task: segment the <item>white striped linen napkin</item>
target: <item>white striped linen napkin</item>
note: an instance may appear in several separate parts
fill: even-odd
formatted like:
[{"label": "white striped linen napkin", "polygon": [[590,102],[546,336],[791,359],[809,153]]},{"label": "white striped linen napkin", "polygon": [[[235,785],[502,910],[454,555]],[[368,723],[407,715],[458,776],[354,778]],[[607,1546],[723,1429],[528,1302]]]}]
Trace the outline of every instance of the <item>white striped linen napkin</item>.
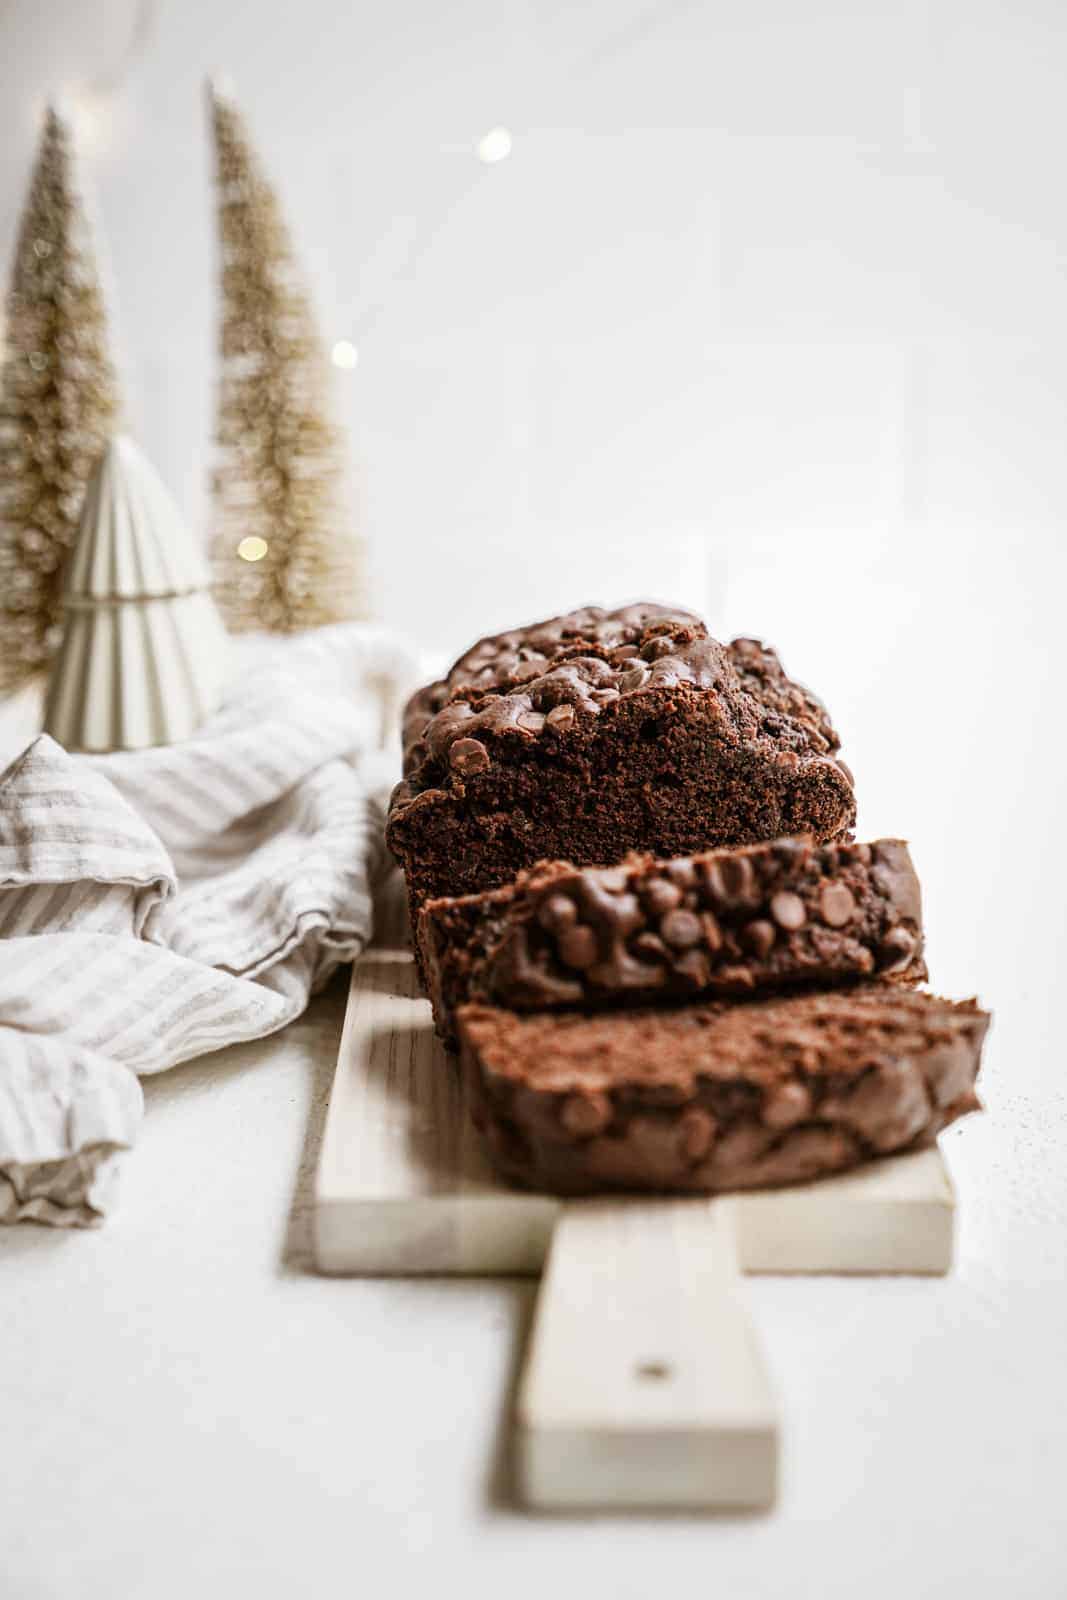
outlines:
[{"label": "white striped linen napkin", "polygon": [[384,805],[397,757],[382,747],[400,701],[419,673],[414,655],[385,630],[355,624],[326,628],[288,642],[255,638],[236,642],[233,693],[195,738],[178,745],[106,756],[72,756],[46,736],[37,737],[0,778],[0,1220],[82,1225],[98,1221],[110,1205],[118,1154],[136,1139],[143,1104],[138,1078],[223,1046],[274,1032],[297,1015],[338,964],[357,955],[371,932],[371,880],[381,860]]}]

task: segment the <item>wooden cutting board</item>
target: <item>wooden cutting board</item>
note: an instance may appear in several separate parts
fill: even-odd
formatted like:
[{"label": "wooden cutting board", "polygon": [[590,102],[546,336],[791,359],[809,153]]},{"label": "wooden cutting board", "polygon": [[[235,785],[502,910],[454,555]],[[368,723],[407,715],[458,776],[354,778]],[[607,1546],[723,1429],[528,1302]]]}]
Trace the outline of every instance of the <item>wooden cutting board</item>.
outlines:
[{"label": "wooden cutting board", "polygon": [[376,941],[355,965],[316,1183],[315,1227],[317,1266],[330,1274],[544,1274],[517,1405],[517,1458],[521,1491],[529,1505],[547,1509],[610,1507],[755,1508],[774,1500],[780,1439],[779,1411],[743,1296],[743,1273],[945,1273],[952,1262],[955,1202],[951,1182],[936,1148],[908,1154],[812,1185],[713,1199],[618,1198],[568,1201],[508,1188],[494,1178],[468,1114],[459,1076],[434,1034],[430,1006],[418,986],[398,879],[383,898]]}]

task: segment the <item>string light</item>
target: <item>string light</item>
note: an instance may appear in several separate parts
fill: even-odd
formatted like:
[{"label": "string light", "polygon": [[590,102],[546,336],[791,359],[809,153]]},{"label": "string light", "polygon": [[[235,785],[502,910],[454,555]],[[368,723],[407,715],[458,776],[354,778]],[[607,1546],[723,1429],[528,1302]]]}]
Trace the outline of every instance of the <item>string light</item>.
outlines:
[{"label": "string light", "polygon": [[260,536],[247,536],[241,540],[237,547],[237,555],[246,562],[255,562],[260,560],[268,554],[269,547],[268,542]]},{"label": "string light", "polygon": [[478,143],[477,152],[480,160],[486,164],[495,164],[507,158],[512,151],[512,135],[506,127],[494,127],[485,134]]},{"label": "string light", "polygon": [[61,102],[77,134],[79,146],[83,153],[90,155],[103,153],[113,130],[114,97],[112,91],[91,87],[70,88]]},{"label": "string light", "polygon": [[340,369],[347,370],[354,369],[358,362],[358,350],[353,343],[347,340],[339,340],[333,344],[331,352],[331,359],[334,365]]}]

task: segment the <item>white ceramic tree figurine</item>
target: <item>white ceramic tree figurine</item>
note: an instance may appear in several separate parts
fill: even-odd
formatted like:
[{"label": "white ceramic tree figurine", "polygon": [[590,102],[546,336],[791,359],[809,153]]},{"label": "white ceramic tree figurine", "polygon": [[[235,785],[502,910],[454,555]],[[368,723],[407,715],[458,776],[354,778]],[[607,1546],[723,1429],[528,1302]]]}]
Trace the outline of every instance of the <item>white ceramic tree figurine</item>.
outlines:
[{"label": "white ceramic tree figurine", "polygon": [[226,652],[225,633],[210,594],[208,568],[162,481],[130,440],[120,436],[111,442],[90,483],[63,594],[65,619],[62,643],[53,669],[46,710],[45,729],[70,750],[105,751],[171,743],[190,736],[220,700]]}]

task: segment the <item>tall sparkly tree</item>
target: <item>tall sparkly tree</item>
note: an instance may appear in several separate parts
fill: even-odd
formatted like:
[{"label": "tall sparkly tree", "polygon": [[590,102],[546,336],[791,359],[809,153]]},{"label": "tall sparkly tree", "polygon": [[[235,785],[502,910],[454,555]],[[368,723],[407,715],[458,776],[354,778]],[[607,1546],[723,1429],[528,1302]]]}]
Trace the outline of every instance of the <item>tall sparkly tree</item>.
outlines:
[{"label": "tall sparkly tree", "polygon": [[75,534],[87,482],[118,422],[118,390],[109,353],[105,310],[85,207],[77,187],[71,129],[56,109],[48,109],[17,239],[7,302],[3,368],[0,374],[0,692],[10,691],[51,659],[59,640],[64,565]]},{"label": "tall sparkly tree", "polygon": [[286,633],[366,614],[361,549],[346,493],[345,437],[331,415],[329,366],[277,200],[252,147],[241,115],[229,95],[213,85],[209,92],[216,165],[222,303],[214,500],[213,565],[217,599],[230,630],[264,629]]}]

